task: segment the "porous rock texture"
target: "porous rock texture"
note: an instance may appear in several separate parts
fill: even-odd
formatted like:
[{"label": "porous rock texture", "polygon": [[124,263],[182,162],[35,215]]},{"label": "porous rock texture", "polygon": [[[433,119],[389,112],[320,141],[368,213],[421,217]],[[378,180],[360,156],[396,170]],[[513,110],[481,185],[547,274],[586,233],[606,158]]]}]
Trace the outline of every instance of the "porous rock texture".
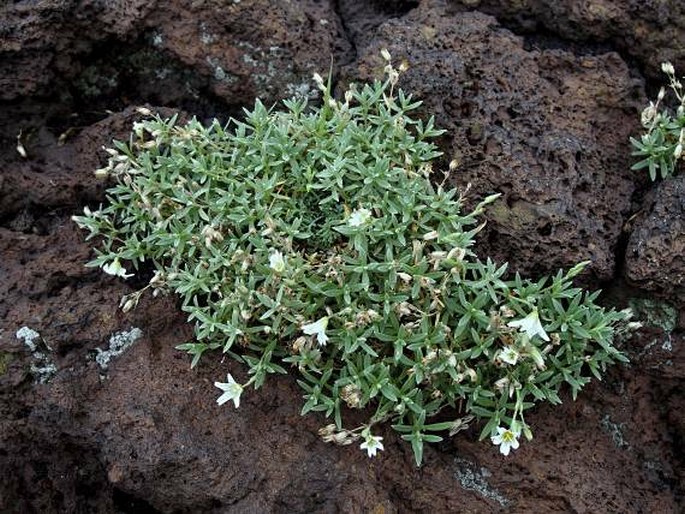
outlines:
[{"label": "porous rock texture", "polygon": [[[497,191],[505,197],[488,212],[490,227],[479,249],[525,273],[567,265],[590,256],[595,277],[611,278],[620,225],[631,215],[627,135],[636,130],[637,113],[644,96],[641,83],[616,53],[579,52],[577,48],[534,50],[488,15],[464,12],[455,2],[379,1],[102,2],[48,1],[4,3],[0,18],[0,372],[0,512],[60,513],[431,512],[646,512],[675,513],[684,510],[684,421],[685,342],[682,332],[665,333],[651,327],[624,344],[632,364],[611,369],[603,382],[592,383],[574,404],[566,391],[561,407],[542,406],[526,416],[537,437],[504,459],[489,442],[478,442],[478,425],[426,450],[424,468],[415,469],[410,447],[387,426],[379,427],[386,450],[372,460],[357,448],[324,445],[316,431],[328,421],[317,415],[299,416],[302,400],[294,377],[270,378],[261,390],[244,392],[240,409],[216,406],[214,381],[224,381],[227,372],[244,379],[242,367],[211,354],[193,371],[186,355],[173,349],[193,336],[173,297],[147,298],[126,315],[116,308],[122,296],[144,286],[149,275],[123,281],[82,265],[94,254],[70,217],[105,200],[104,185],[91,175],[107,158],[101,147],[114,138],[125,139],[139,113],[133,106],[152,101],[163,117],[184,108],[190,116],[222,116],[254,101],[252,96],[283,97],[314,69],[326,73],[333,53],[342,83],[382,72],[379,50],[385,46],[412,65],[402,84],[425,100],[424,113],[433,113],[450,135],[440,141],[446,157],[462,160],[453,180],[458,184],[473,183],[472,199]],[[631,225],[644,240],[673,231],[665,217],[676,217],[677,183],[662,186],[662,199],[644,209],[662,216],[656,225],[647,214]],[[144,336],[102,370],[95,358],[113,335],[136,326]],[[40,332],[41,362],[15,334],[22,326]],[[37,383],[36,365],[50,361],[58,371],[46,384]],[[23,159],[16,150],[18,132],[28,157]],[[276,72],[266,83],[255,77]],[[353,426],[355,413],[345,413]]]},{"label": "porous rock texture", "polygon": [[657,77],[661,74],[660,63],[670,60],[681,69],[685,66],[685,3],[678,0],[462,0],[452,0],[455,4],[495,15],[502,23],[518,32],[531,35],[535,40],[539,34],[545,37],[612,47],[638,62],[649,76]]},{"label": "porous rock texture", "polygon": [[[151,50],[161,53],[165,59],[179,61],[207,78],[210,90],[233,103],[251,103],[256,96],[268,100],[308,88],[312,70],[329,69],[331,56],[346,56],[350,49],[331,1],[300,0],[292,1],[260,0],[241,2],[213,0],[199,1],[184,0],[162,1],[123,0],[115,2],[70,1],[6,2],[0,15],[0,100],[10,100],[28,96],[53,95],[58,82],[72,80],[84,70],[82,58],[97,49],[101,51],[114,44],[120,52],[131,52],[136,41],[143,35]],[[157,72],[164,75],[164,67]]]},{"label": "porous rock texture", "polygon": [[370,78],[381,74],[384,66],[379,50],[386,47],[398,62],[406,60],[410,67],[400,80],[400,85],[424,101],[423,114],[435,114],[437,125],[447,130],[445,138],[446,160],[455,159],[460,163],[452,178],[462,189],[470,182],[472,203],[496,192],[503,196],[487,213],[488,226],[479,237],[476,252],[510,264],[510,269],[527,275],[558,270],[584,260],[592,261],[590,269],[595,279],[610,280],[615,273],[615,254],[624,222],[631,209],[631,195],[635,189],[627,139],[637,128],[636,117],[641,103],[640,82],[632,78],[627,66],[615,52],[577,55],[563,50],[525,50],[523,40],[500,26],[493,17],[476,12],[459,12],[443,1],[427,1],[402,18],[383,22],[365,45],[357,44],[359,59],[347,69],[349,75]]},{"label": "porous rock texture", "polygon": [[626,252],[625,274],[629,281],[642,289],[652,291],[676,301],[682,309],[685,305],[685,175],[681,174],[658,184],[648,199],[635,220]]}]

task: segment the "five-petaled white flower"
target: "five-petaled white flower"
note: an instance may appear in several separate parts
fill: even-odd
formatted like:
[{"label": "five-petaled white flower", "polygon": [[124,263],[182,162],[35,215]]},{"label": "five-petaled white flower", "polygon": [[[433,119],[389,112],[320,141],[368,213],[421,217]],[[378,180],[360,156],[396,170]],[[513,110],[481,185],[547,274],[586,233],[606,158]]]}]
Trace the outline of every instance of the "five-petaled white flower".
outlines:
[{"label": "five-petaled white flower", "polygon": [[517,363],[520,356],[519,352],[514,348],[509,346],[499,352],[499,359],[508,364],[513,365]]},{"label": "five-petaled white flower", "polygon": [[302,328],[303,332],[308,335],[316,335],[319,345],[323,346],[328,342],[328,337],[325,332],[328,324],[328,317],[323,317],[315,322],[303,325]]},{"label": "five-petaled white flower", "polygon": [[214,385],[218,388],[225,392],[217,399],[217,404],[222,405],[231,400],[233,401],[236,408],[238,408],[240,403],[240,397],[243,390],[243,386],[235,381],[230,372],[227,376],[228,383],[215,382]]},{"label": "five-petaled white flower", "polygon": [[275,251],[270,255],[269,262],[269,267],[277,273],[282,273],[285,271],[286,265],[284,257],[280,251]]},{"label": "five-petaled white flower", "polygon": [[127,274],[125,268],[121,264],[118,258],[116,258],[112,263],[106,264],[102,266],[103,271],[108,274],[121,277],[125,279],[134,275],[132,274]]},{"label": "five-petaled white flower", "polygon": [[549,337],[542,326],[539,319],[537,308],[534,308],[530,314],[523,319],[512,321],[507,324],[509,327],[518,328],[522,332],[524,332],[531,338],[538,334],[544,341],[550,341]]},{"label": "five-petaled white flower", "polygon": [[374,436],[369,433],[364,436],[365,439],[360,446],[360,449],[367,451],[369,457],[375,457],[378,450],[384,451],[384,447],[381,442],[383,438],[379,436]]},{"label": "five-petaled white flower", "polygon": [[520,430],[515,430],[498,427],[497,430],[497,435],[491,437],[492,444],[499,445],[500,452],[507,457],[512,449],[519,449],[519,443],[518,438],[520,435]]},{"label": "five-petaled white flower", "polygon": [[372,216],[372,214],[370,210],[363,208],[356,210],[352,212],[348,220],[349,226],[353,227],[357,227],[362,226],[368,223]]}]

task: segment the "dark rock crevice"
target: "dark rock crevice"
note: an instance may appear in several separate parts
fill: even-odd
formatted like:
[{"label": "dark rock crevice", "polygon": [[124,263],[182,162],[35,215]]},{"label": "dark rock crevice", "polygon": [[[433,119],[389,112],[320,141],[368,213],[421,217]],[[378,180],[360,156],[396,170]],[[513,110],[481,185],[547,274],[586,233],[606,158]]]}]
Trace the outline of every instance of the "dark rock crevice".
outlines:
[{"label": "dark rock crevice", "polygon": [[367,45],[380,25],[389,20],[401,18],[419,6],[420,0],[370,0],[366,1],[352,0],[336,0],[335,6],[349,40],[354,45],[355,56],[359,56],[358,49]]},{"label": "dark rock crevice", "polygon": [[685,39],[685,6],[678,0],[667,0],[658,2],[639,0],[571,0],[560,2],[553,0],[530,0],[523,2],[511,2],[507,0],[451,0],[455,8],[463,10],[477,10],[497,17],[501,24],[513,31],[527,37],[540,34],[546,39],[567,41],[572,46],[578,43],[587,47],[608,47],[621,54],[627,63],[636,62],[647,77],[654,78],[660,76],[659,64],[667,60],[685,66],[685,55],[682,50]]}]

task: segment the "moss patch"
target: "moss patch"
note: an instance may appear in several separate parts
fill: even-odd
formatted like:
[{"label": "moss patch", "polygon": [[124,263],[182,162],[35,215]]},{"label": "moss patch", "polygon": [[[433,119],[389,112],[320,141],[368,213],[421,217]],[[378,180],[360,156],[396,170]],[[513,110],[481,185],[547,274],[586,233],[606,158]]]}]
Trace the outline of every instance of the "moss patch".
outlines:
[{"label": "moss patch", "polygon": [[0,376],[3,376],[6,372],[9,365],[12,359],[12,355],[8,352],[6,352],[0,351]]},{"label": "moss patch", "polygon": [[677,327],[678,313],[673,306],[666,302],[655,300],[640,298],[635,298],[630,301],[630,307],[635,313],[636,317],[642,321],[647,325],[660,328],[667,333],[672,332]]}]

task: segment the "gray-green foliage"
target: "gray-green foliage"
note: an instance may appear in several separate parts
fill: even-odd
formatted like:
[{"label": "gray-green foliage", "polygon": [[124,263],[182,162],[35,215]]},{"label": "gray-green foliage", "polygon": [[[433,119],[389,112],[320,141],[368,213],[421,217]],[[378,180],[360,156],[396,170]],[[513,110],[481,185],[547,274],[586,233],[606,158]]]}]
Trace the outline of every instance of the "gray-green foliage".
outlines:
[{"label": "gray-green foliage", "polygon": [[[532,437],[522,414],[539,400],[560,403],[559,389],[566,382],[574,395],[608,364],[625,358],[611,343],[617,327],[629,316],[625,312],[607,311],[594,303],[597,296],[572,287],[571,280],[584,266],[537,281],[503,279],[506,266],[478,259],[470,248],[480,227],[477,220],[491,196],[471,212],[464,212],[462,195],[431,183],[432,163],[439,154],[431,140],[442,132],[409,115],[420,104],[395,88],[397,73],[389,64],[387,81],[348,89],[342,102],[332,99],[329,86],[318,80],[324,103],[319,109],[298,98],[285,101],[285,112],[269,111],[259,101],[243,120],[206,127],[194,120],[184,125],[156,118],[135,125],[129,144],[116,143],[108,167],[96,174],[113,176],[117,182],[107,192],[107,205],[74,220],[99,242],[92,266],[101,266],[110,273],[124,276],[123,262],[137,270],[143,262],[156,271],[147,288],[176,292],[195,327],[195,340],[181,346],[193,356],[193,365],[209,350],[219,350],[246,364],[250,378],[245,385],[261,386],[267,374],[296,371],[305,397],[302,413],[319,410],[336,421],[322,430],[323,439],[345,445],[364,437],[368,443],[372,425],[389,420],[402,438],[411,442],[417,463],[421,463],[424,443],[441,440],[436,432],[461,430],[474,416],[485,421],[481,438],[495,435],[500,425]],[[343,428],[344,407],[369,410],[368,423],[352,429]],[[126,311],[137,303],[142,290],[121,300]],[[239,395],[243,388],[232,383],[225,389]]]},{"label": "gray-green foliage", "polygon": [[656,180],[658,171],[662,179],[674,175],[682,164],[683,152],[685,145],[685,90],[682,83],[677,79],[673,66],[669,63],[663,63],[662,69],[669,79],[669,87],[678,103],[674,113],[667,108],[661,106],[666,94],[666,88],[661,88],[656,103],[652,102],[642,113],[641,120],[643,127],[647,130],[639,140],[631,137],[631,142],[634,148],[633,155],[642,159],[632,166],[632,170],[647,168],[652,181]]}]

